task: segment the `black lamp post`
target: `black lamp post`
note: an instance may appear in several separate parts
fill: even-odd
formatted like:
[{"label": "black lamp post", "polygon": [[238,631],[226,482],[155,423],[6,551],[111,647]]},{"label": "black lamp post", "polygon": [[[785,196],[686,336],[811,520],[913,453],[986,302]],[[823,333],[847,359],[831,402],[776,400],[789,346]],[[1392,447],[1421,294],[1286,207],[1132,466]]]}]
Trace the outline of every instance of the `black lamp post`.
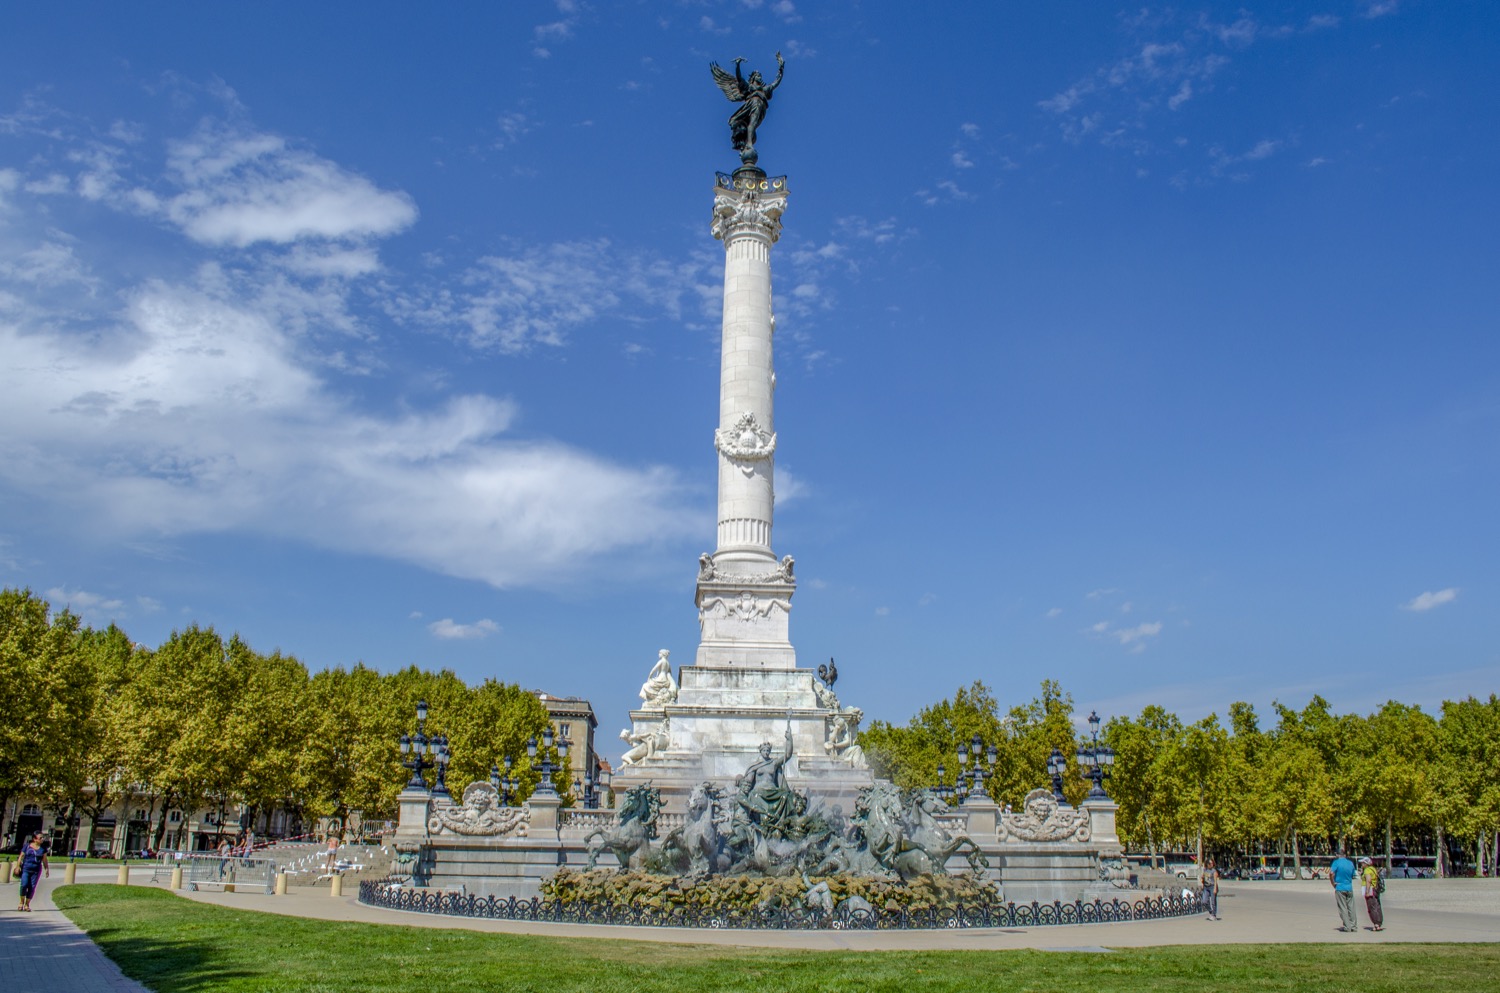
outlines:
[{"label": "black lamp post", "polygon": [[1103,780],[1110,776],[1110,769],[1114,763],[1115,753],[1110,747],[1099,742],[1098,733],[1101,721],[1096,712],[1092,710],[1088,720],[1091,731],[1091,740],[1088,745],[1080,746],[1077,752],[1078,763],[1087,770],[1086,775],[1093,780],[1093,786],[1086,798],[1092,800],[1110,800],[1102,785]]},{"label": "black lamp post", "polygon": [[[545,795],[558,795],[552,778],[555,773],[566,768],[564,763],[553,764],[552,758],[554,754],[560,759],[566,759],[570,743],[565,739],[557,739],[550,724],[543,732],[541,747],[542,760],[539,767],[541,779],[536,792]],[[539,750],[537,740],[534,735],[527,741],[527,752],[530,759],[536,759]]]},{"label": "black lamp post", "polygon": [[433,764],[427,761],[427,756],[432,754],[433,746],[425,734],[424,730],[428,709],[427,701],[423,700],[417,703],[417,726],[414,735],[402,734],[399,740],[399,750],[402,757],[402,765],[412,771],[412,777],[406,785],[406,789],[427,790],[427,784],[422,774],[424,769],[428,768]]},{"label": "black lamp post", "polygon": [[1062,791],[1063,774],[1066,769],[1066,760],[1062,752],[1054,747],[1047,761],[1047,772],[1052,777],[1053,795],[1059,806],[1065,807],[1069,805]]},{"label": "black lamp post", "polygon": [[451,757],[447,735],[436,735],[433,739],[434,762],[436,769],[436,781],[432,791],[435,796],[451,796],[446,784],[446,770],[449,764]]},{"label": "black lamp post", "polygon": [[511,774],[513,766],[513,758],[507,754],[502,760],[504,764],[504,776],[497,765],[493,764],[490,773],[490,780],[496,791],[503,806],[511,806],[519,787],[519,780]]},{"label": "black lamp post", "polygon": [[594,770],[586,769],[581,784],[576,776],[574,780],[574,790],[580,795],[584,809],[598,809],[600,791],[596,789],[596,782]]},{"label": "black lamp post", "polygon": [[[959,742],[956,749],[960,769],[958,775],[961,793],[978,798],[987,796],[985,781],[992,774],[998,753],[994,743],[986,746],[979,733],[975,732],[966,748],[965,742]],[[961,787],[966,774],[971,782],[966,790]],[[987,761],[989,769],[985,769],[981,764],[982,759]],[[973,760],[973,766],[966,769],[971,756]]]}]

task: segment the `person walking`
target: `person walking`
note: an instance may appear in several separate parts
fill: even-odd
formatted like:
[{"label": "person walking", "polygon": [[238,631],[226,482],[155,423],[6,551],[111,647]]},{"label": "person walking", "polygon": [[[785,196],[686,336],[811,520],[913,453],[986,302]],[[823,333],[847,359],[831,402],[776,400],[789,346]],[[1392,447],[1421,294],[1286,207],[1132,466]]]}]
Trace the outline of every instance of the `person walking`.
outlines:
[{"label": "person walking", "polygon": [[1213,859],[1206,858],[1200,879],[1201,900],[1207,912],[1207,920],[1214,921],[1222,920],[1218,915],[1218,905],[1220,874]]},{"label": "person walking", "polygon": [[1373,926],[1373,930],[1378,932],[1383,930],[1383,910],[1381,902],[1381,894],[1384,888],[1384,881],[1371,858],[1367,856],[1360,859],[1358,872],[1368,916]]},{"label": "person walking", "polygon": [[1353,932],[1358,930],[1353,901],[1353,882],[1356,872],[1354,863],[1345,856],[1341,850],[1335,849],[1337,857],[1330,867],[1330,881],[1333,888],[1341,921],[1340,932]]},{"label": "person walking", "polygon": [[50,877],[50,865],[42,840],[42,833],[36,833],[23,848],[18,859],[21,870],[19,911],[26,912],[32,911],[31,904],[39,879],[44,875]]}]

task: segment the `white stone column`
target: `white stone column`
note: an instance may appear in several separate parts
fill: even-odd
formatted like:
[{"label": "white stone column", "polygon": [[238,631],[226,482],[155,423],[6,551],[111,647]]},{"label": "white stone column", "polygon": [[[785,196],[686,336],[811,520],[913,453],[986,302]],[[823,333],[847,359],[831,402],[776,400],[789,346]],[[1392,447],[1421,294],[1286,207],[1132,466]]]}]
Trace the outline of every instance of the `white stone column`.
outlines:
[{"label": "white stone column", "polygon": [[725,246],[720,409],[715,444],[719,457],[717,549],[713,561],[720,574],[761,575],[776,565],[771,543],[774,497],[774,455],[776,444],[773,407],[774,375],[772,357],[773,319],[770,250],[779,237],[786,198],[785,179],[770,180],[752,170],[741,170],[729,183],[716,186],[712,232]]},{"label": "white stone column", "polygon": [[[745,168],[730,176],[720,175],[716,189],[711,233],[725,245],[725,255],[719,423],[713,439],[718,459],[717,543],[715,553],[701,557],[696,597],[702,635],[695,661],[699,667],[795,668],[796,660],[788,635],[791,594],[795,588],[790,557],[778,562],[772,550],[775,451],[772,287],[769,251],[779,237],[787,193],[785,177],[769,178],[760,170]],[[697,699],[688,674],[684,672],[685,703]]]}]

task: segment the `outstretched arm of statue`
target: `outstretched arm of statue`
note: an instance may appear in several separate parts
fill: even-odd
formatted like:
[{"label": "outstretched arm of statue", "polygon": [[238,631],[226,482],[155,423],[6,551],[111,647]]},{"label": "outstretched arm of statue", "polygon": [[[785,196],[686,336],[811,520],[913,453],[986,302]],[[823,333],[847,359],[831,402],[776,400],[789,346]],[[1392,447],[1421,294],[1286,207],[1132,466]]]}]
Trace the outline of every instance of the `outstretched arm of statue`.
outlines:
[{"label": "outstretched arm of statue", "polygon": [[773,90],[779,86],[782,81],[784,74],[784,69],[785,63],[779,50],[776,55],[778,66],[778,73],[774,81],[769,85],[768,90]]},{"label": "outstretched arm of statue", "polygon": [[793,753],[793,734],[789,723],[784,735],[785,747],[782,761],[783,763],[791,758]]}]

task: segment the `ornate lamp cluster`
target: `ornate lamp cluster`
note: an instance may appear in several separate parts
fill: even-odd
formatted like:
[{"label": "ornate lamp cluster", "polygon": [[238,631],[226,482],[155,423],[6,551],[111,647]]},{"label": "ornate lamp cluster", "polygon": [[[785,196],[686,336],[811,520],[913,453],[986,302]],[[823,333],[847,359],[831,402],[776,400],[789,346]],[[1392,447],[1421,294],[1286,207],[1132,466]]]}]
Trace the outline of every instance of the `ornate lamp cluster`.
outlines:
[{"label": "ornate lamp cluster", "polygon": [[407,789],[426,790],[428,786],[422,771],[429,768],[436,768],[437,774],[433,793],[444,796],[448,793],[445,783],[446,767],[451,756],[446,736],[437,734],[430,738],[425,733],[425,724],[428,714],[428,703],[424,700],[419,700],[416,706],[417,726],[414,734],[402,734],[399,740],[399,749],[404,767],[412,771],[412,777],[406,785]]},{"label": "ornate lamp cluster", "polygon": [[[416,705],[417,725],[414,733],[401,735],[399,742],[402,765],[413,773],[405,788],[423,790],[428,788],[424,770],[435,769],[435,776],[431,792],[434,796],[450,796],[445,775],[452,756],[447,735],[426,735],[425,728],[429,707],[424,699]],[[536,793],[557,796],[553,775],[565,770],[571,742],[556,737],[550,724],[542,734],[540,744],[534,735],[526,743],[527,756],[542,775]],[[489,781],[500,795],[502,804],[508,807],[519,799],[521,780],[513,774],[514,760],[507,754],[502,759],[504,766],[503,775],[498,764],[492,764]],[[596,790],[594,775],[590,770],[580,792],[585,806],[598,807],[600,791]],[[541,762],[535,762],[540,752]]]},{"label": "ornate lamp cluster", "polygon": [[[542,760],[538,768],[542,776],[536,793],[555,796],[557,792],[552,778],[555,773],[566,769],[566,760],[571,743],[564,738],[557,738],[550,724],[543,732],[540,750]],[[533,736],[527,740],[526,748],[528,757],[534,764],[539,752],[537,737]],[[554,755],[560,760],[556,764],[552,760]]]},{"label": "ornate lamp cluster", "polygon": [[1099,742],[1098,733],[1101,721],[1096,711],[1091,711],[1088,721],[1091,731],[1091,743],[1078,747],[1077,758],[1080,765],[1087,770],[1086,777],[1092,779],[1093,785],[1087,798],[1091,800],[1098,799],[1108,800],[1109,798],[1102,785],[1104,779],[1109,778],[1111,768],[1114,763],[1115,753],[1110,747]]},{"label": "ornate lamp cluster", "polygon": [[[939,783],[935,790],[938,796],[945,800],[956,797],[960,803],[971,796],[978,798],[988,798],[984,780],[992,776],[998,753],[997,747],[994,743],[986,744],[977,731],[967,743],[960,741],[955,750],[959,766],[954,787],[946,784],[946,766],[940,763],[937,770]],[[972,755],[972,765],[968,764]]]},{"label": "ornate lamp cluster", "polygon": [[594,770],[586,770],[582,782],[575,776],[573,784],[574,793],[580,796],[584,809],[598,809],[604,792],[608,789],[611,772],[601,769],[596,780]]},{"label": "ornate lamp cluster", "polygon": [[504,775],[502,776],[499,766],[493,763],[490,772],[490,781],[500,797],[502,806],[511,806],[519,791],[520,783],[518,778],[512,775],[513,761],[511,756],[507,755],[502,758],[504,765]]}]

